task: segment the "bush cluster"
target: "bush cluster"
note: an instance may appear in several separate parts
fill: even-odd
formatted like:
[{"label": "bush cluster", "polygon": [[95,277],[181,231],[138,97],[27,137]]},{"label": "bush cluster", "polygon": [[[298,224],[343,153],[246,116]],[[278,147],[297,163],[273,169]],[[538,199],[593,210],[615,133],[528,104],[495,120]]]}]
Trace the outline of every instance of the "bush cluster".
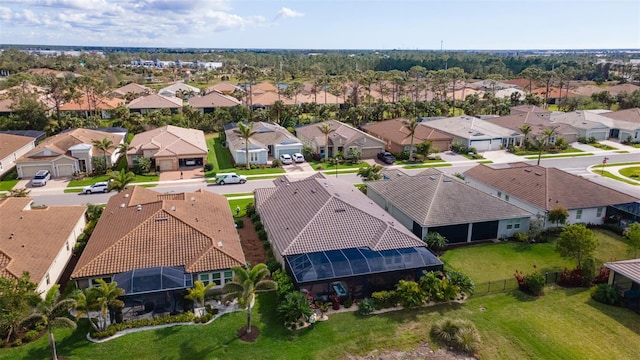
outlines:
[{"label": "bush cluster", "polygon": [[38,338],[39,336],[39,332],[36,330],[30,330],[26,332],[23,339],[26,342],[31,342]]},{"label": "bush cluster", "polygon": [[468,320],[458,319],[454,320],[450,319],[443,319],[432,326],[430,333],[431,337],[437,342],[444,345],[469,354],[475,353],[481,345],[481,340],[479,332],[473,323]]},{"label": "bush cluster", "polygon": [[357,313],[360,315],[367,315],[372,313],[376,308],[375,300],[371,298],[366,298],[358,302],[358,308]]},{"label": "bush cluster", "polygon": [[204,170],[207,172],[212,171],[214,169],[214,165],[211,163],[206,163],[204,166]]},{"label": "bush cluster", "polygon": [[150,326],[155,326],[176,323],[185,323],[195,321],[196,319],[195,315],[191,312],[186,312],[181,314],[164,316],[152,318],[139,319],[130,321],[126,321],[121,323],[111,324],[105,331],[91,332],[91,337],[98,339],[113,336],[116,332],[124,330]]},{"label": "bush cluster", "polygon": [[544,275],[540,271],[535,271],[529,274],[525,274],[517,269],[514,275],[517,281],[519,289],[524,292],[536,296],[543,295],[543,289],[546,284],[546,280]]},{"label": "bush cluster", "polygon": [[603,284],[599,284],[592,288],[591,292],[591,296],[594,300],[604,304],[613,305],[619,305],[622,299],[621,295],[616,288],[612,285],[604,283]]}]

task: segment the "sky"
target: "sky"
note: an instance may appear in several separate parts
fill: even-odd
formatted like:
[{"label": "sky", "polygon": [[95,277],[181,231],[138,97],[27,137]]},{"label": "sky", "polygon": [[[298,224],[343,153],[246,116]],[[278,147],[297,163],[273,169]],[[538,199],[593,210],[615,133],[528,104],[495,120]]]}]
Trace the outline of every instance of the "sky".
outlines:
[{"label": "sky", "polygon": [[332,49],[478,50],[497,49],[640,49],[640,0],[291,0],[287,1],[259,0],[0,0],[0,44],[22,44],[135,47]]}]

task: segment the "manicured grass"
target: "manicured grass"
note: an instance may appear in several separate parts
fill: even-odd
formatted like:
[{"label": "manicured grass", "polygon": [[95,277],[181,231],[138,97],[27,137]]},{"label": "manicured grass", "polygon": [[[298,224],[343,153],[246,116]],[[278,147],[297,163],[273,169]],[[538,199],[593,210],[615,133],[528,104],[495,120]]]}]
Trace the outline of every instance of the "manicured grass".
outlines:
[{"label": "manicured grass", "polygon": [[217,133],[216,133],[206,135],[206,140],[209,151],[207,158],[208,162],[214,164],[214,169],[226,169],[233,168],[233,160],[230,153],[228,149],[223,146],[219,138]]},{"label": "manicured grass", "polygon": [[[621,163],[608,163],[603,166],[606,167],[614,167],[628,165],[639,165],[640,163],[640,162],[623,162]],[[596,164],[592,166],[598,166],[602,167],[602,164]]]},{"label": "manicured grass", "polygon": [[640,166],[635,166],[637,167],[629,167],[618,170],[620,174],[633,180],[640,181]]},{"label": "manicured grass", "polygon": [[245,193],[226,194],[224,194],[222,195],[228,198],[235,197],[253,196],[253,192],[247,192]]},{"label": "manicured grass", "polygon": [[[244,199],[237,199],[229,200],[229,204],[233,215],[236,216],[242,217],[246,215],[246,207],[249,203],[253,203],[255,199],[251,198],[246,198]],[[236,210],[238,206],[241,208],[240,212],[237,216],[236,211]]]},{"label": "manicured grass", "polygon": [[[564,158],[575,157],[588,156],[592,156],[595,154],[589,153],[577,153],[573,152],[571,153],[560,154],[550,155],[545,155],[543,154],[541,158],[543,159],[556,158]],[[538,155],[533,155],[531,156],[525,156],[526,159],[537,159]]]},{"label": "manicured grass", "polygon": [[618,149],[609,145],[597,143],[595,144],[587,144],[593,147],[598,148],[602,150],[614,150]]},{"label": "manicured grass", "polygon": [[10,180],[4,180],[0,181],[0,191],[8,191],[12,189],[19,181],[19,179],[14,179]]},{"label": "manicured grass", "polygon": [[635,182],[618,176],[608,171],[598,170],[594,170],[594,173],[609,178],[622,182],[633,185],[640,185],[638,182]]},{"label": "manicured grass", "polygon": [[405,169],[417,169],[421,168],[438,167],[443,167],[452,166],[452,164],[448,163],[432,163],[432,164],[412,165],[404,166]]},{"label": "manicured grass", "polygon": [[[68,183],[67,187],[73,187],[86,186],[91,185],[97,182],[109,181],[110,178],[109,175],[100,175],[93,177],[86,177],[81,180],[72,180]],[[148,182],[156,182],[160,179],[158,175],[136,175],[135,179],[134,179],[133,183]]]},{"label": "manicured grass", "polygon": [[[329,162],[325,162],[313,161],[309,163],[313,169],[318,170],[327,170],[334,169],[335,171],[336,165],[331,163]],[[366,166],[369,164],[366,162],[361,162],[357,164],[353,164],[344,162],[338,163],[338,169],[358,169]],[[321,169],[318,168],[321,167]]]},{"label": "manicured grass", "polygon": [[[542,156],[548,155],[565,154],[578,153],[585,152],[581,150],[570,146],[568,148],[563,150],[559,153],[552,153],[545,151],[542,152]],[[535,155],[537,157],[539,154],[539,150],[520,150],[522,151],[517,151],[513,154],[520,156],[531,156]]]},{"label": "manicured grass", "polygon": [[[512,278],[516,269],[528,273],[533,271],[533,264],[542,272],[561,272],[565,267],[572,268],[576,266],[575,261],[561,258],[555,250],[554,243],[533,244],[512,242],[484,244],[447,250],[442,257],[447,267],[469,274],[475,282],[480,283]],[[626,250],[626,246],[622,241],[620,237],[608,231],[600,230],[594,230],[599,241],[599,245],[594,256],[601,262],[629,259],[629,255]]]},{"label": "manicured grass", "polygon": [[[289,333],[275,317],[276,297],[273,293],[260,295],[253,312],[253,323],[262,333],[256,343],[245,343],[236,339],[235,331],[246,323],[246,314],[242,312],[227,314],[208,325],[192,326],[180,326],[131,334],[100,344],[89,343],[84,337],[88,330],[88,323],[82,320],[76,332],[67,329],[55,330],[59,356],[71,359],[269,359],[311,359],[344,358],[348,355],[363,355],[373,351],[395,350],[408,351],[429,339],[428,333],[432,324],[444,317],[469,319],[478,327],[483,343],[479,354],[481,359],[631,359],[637,357],[637,345],[640,341],[640,323],[638,315],[626,309],[601,304],[591,301],[588,290],[547,287],[545,296],[534,298],[517,291],[469,299],[466,304],[446,304],[425,308],[399,311],[363,317],[351,312],[331,315],[328,321],[318,323],[314,329],[304,329]],[[21,347],[0,350],[0,357],[8,359],[42,359],[50,357],[47,336]]]},{"label": "manicured grass", "polygon": [[444,162],[441,158],[438,157],[437,159],[428,159],[421,162],[414,162],[406,160],[402,160],[398,161],[395,162],[395,165],[421,165],[433,163],[437,163]]},{"label": "manicured grass", "polygon": [[218,173],[227,173],[234,172],[239,175],[257,175],[280,174],[284,174],[286,171],[282,168],[274,168],[264,167],[266,168],[250,169],[250,170],[235,168],[230,168],[219,170],[215,170],[204,173],[206,178],[212,178]]}]

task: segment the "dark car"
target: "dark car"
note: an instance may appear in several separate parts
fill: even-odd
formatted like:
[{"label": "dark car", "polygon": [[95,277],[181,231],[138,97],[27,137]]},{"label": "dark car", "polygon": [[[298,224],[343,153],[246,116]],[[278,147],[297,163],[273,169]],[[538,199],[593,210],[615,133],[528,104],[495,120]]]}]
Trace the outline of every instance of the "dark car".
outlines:
[{"label": "dark car", "polygon": [[382,153],[378,153],[377,158],[386,164],[392,164],[394,163],[396,159],[394,155],[389,152],[380,152]]}]

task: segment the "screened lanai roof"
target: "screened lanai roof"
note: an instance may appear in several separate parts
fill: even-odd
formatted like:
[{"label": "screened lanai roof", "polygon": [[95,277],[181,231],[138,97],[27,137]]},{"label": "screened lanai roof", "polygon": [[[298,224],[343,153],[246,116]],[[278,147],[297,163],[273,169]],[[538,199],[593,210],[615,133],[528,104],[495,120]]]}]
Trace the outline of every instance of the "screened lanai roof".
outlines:
[{"label": "screened lanai roof", "polygon": [[182,265],[175,267],[156,267],[132,270],[114,275],[113,281],[117,282],[118,287],[125,290],[125,295],[130,295],[167,290],[180,289],[189,288],[193,286],[192,281],[192,274],[185,273],[185,269]]},{"label": "screened lanai roof", "polygon": [[326,280],[385,272],[439,267],[444,264],[426,248],[421,247],[376,251],[365,248],[355,248],[326,251],[286,256],[286,260],[298,284]]}]

